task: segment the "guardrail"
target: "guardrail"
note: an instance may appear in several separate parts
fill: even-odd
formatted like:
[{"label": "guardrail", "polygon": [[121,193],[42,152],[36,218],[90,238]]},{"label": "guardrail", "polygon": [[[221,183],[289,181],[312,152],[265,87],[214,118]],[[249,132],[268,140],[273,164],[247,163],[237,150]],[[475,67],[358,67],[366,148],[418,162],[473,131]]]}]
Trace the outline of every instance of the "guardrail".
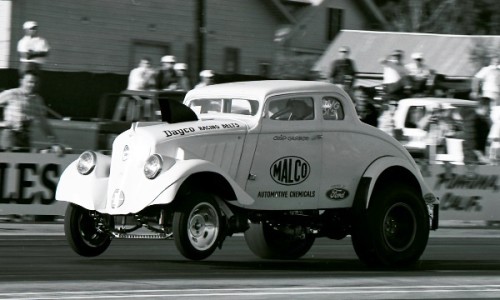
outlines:
[{"label": "guardrail", "polygon": [[[14,214],[25,215],[64,215],[66,203],[54,200],[55,192],[58,180],[64,169],[73,161],[78,158],[79,154],[68,154],[60,157],[55,154],[21,153],[0,152],[0,215]],[[417,159],[423,176],[433,191],[441,200],[440,213],[440,220],[463,220],[496,221],[500,220],[500,166],[486,165],[458,165],[449,163],[431,164],[426,159]]]}]

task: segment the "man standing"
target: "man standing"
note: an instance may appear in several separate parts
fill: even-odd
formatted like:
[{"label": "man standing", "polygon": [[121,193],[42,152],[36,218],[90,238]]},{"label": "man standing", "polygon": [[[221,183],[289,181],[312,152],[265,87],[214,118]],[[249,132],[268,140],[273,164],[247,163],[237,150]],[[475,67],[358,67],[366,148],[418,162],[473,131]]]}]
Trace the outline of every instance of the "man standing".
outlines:
[{"label": "man standing", "polygon": [[174,68],[173,68],[176,62],[176,58],[171,55],[166,55],[161,58],[161,66],[157,74],[157,90],[165,90],[174,89],[177,83],[177,77]]},{"label": "man standing", "polygon": [[403,66],[404,52],[401,50],[395,50],[386,58],[381,59],[380,62],[383,66],[383,81],[384,89],[387,95],[390,100],[398,100],[404,97],[405,93],[409,86],[408,73],[404,65]]},{"label": "man standing", "polygon": [[406,65],[408,71],[409,79],[411,80],[412,90],[413,93],[422,94],[425,90],[427,81],[431,75],[430,70],[424,62],[424,59],[422,53],[412,53],[413,62]]},{"label": "man standing", "polygon": [[[56,139],[50,126],[46,118],[46,108],[43,100],[36,92],[38,81],[38,75],[32,71],[26,71],[21,75],[20,86],[17,88],[7,90],[0,93],[0,107],[4,107],[4,118],[1,133],[1,145],[3,149],[28,151],[31,145],[30,136],[31,131],[35,121],[40,126],[50,142],[55,144]],[[61,149],[52,149],[57,152],[61,152]]]},{"label": "man standing", "polygon": [[19,72],[20,75],[27,71],[32,71],[37,73],[41,70],[41,66],[45,63],[47,57],[50,49],[48,42],[43,38],[38,35],[38,24],[33,21],[28,21],[23,24],[23,28],[25,32],[24,37],[18,42],[17,49],[19,53],[20,57],[20,61]]},{"label": "man standing", "polygon": [[500,106],[500,60],[498,55],[496,55],[491,58],[491,62],[489,66],[483,67],[479,72],[475,74],[472,84],[472,93],[471,97],[474,99],[481,97],[487,98],[491,101],[490,103],[491,107]]},{"label": "man standing", "polygon": [[333,61],[331,71],[330,78],[331,76],[331,82],[339,86],[345,90],[350,91],[353,85],[356,73],[355,65],[353,60],[349,58],[350,49],[347,47],[339,47],[339,58]]},{"label": "man standing", "polygon": [[214,84],[214,72],[211,70],[204,70],[199,73],[200,78],[200,82],[194,87],[197,88],[203,87]]},{"label": "man standing", "polygon": [[151,59],[147,57],[143,57],[140,61],[138,67],[133,69],[130,73],[129,76],[127,90],[149,90],[155,88],[155,72],[151,65]]}]

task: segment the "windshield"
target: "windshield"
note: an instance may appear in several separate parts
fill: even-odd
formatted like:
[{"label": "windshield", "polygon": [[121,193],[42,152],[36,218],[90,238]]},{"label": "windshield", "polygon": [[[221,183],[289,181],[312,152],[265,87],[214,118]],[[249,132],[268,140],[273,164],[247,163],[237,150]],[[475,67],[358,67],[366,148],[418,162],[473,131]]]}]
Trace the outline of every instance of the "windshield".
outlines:
[{"label": "windshield", "polygon": [[211,99],[199,99],[193,100],[189,103],[189,107],[199,115],[206,114],[221,113],[234,114],[247,115],[256,116],[259,106],[259,102],[255,100],[240,99],[214,98]]}]

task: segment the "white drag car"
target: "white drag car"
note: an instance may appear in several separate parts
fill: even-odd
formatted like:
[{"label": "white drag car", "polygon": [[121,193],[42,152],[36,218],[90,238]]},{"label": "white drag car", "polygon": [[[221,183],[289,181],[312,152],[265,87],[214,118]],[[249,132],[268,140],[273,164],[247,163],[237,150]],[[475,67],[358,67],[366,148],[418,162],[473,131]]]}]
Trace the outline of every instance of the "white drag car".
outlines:
[{"label": "white drag car", "polygon": [[425,249],[430,229],[437,229],[439,202],[426,185],[415,162],[401,144],[385,133],[359,121],[352,101],[344,91],[330,83],[277,80],[220,84],[189,91],[183,104],[174,101],[161,103],[163,122],[138,122],[115,139],[111,156],[89,151],[85,152],[64,171],[57,186],[56,199],[69,202],[65,217],[65,234],[73,250],[82,256],[97,256],[107,249],[113,238],[145,238],[174,239],[177,248],[187,259],[198,260],[206,258],[229,236],[243,232],[249,248],[259,257],[270,259],[296,259],[305,255],[319,236],[338,240],[351,235],[354,248],[359,258],[367,264],[377,266],[406,266],[417,261]]}]

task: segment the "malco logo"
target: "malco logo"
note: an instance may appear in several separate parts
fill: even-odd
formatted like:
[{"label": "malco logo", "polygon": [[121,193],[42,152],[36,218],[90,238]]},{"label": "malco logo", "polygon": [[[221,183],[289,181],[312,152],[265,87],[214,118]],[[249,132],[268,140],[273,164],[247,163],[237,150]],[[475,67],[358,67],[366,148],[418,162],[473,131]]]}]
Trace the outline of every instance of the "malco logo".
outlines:
[{"label": "malco logo", "polygon": [[279,184],[286,185],[295,185],[304,182],[308,177],[310,173],[310,166],[308,162],[302,158],[293,156],[287,156],[289,157],[284,157],[277,160],[272,164],[270,170],[270,174],[274,181]]}]

